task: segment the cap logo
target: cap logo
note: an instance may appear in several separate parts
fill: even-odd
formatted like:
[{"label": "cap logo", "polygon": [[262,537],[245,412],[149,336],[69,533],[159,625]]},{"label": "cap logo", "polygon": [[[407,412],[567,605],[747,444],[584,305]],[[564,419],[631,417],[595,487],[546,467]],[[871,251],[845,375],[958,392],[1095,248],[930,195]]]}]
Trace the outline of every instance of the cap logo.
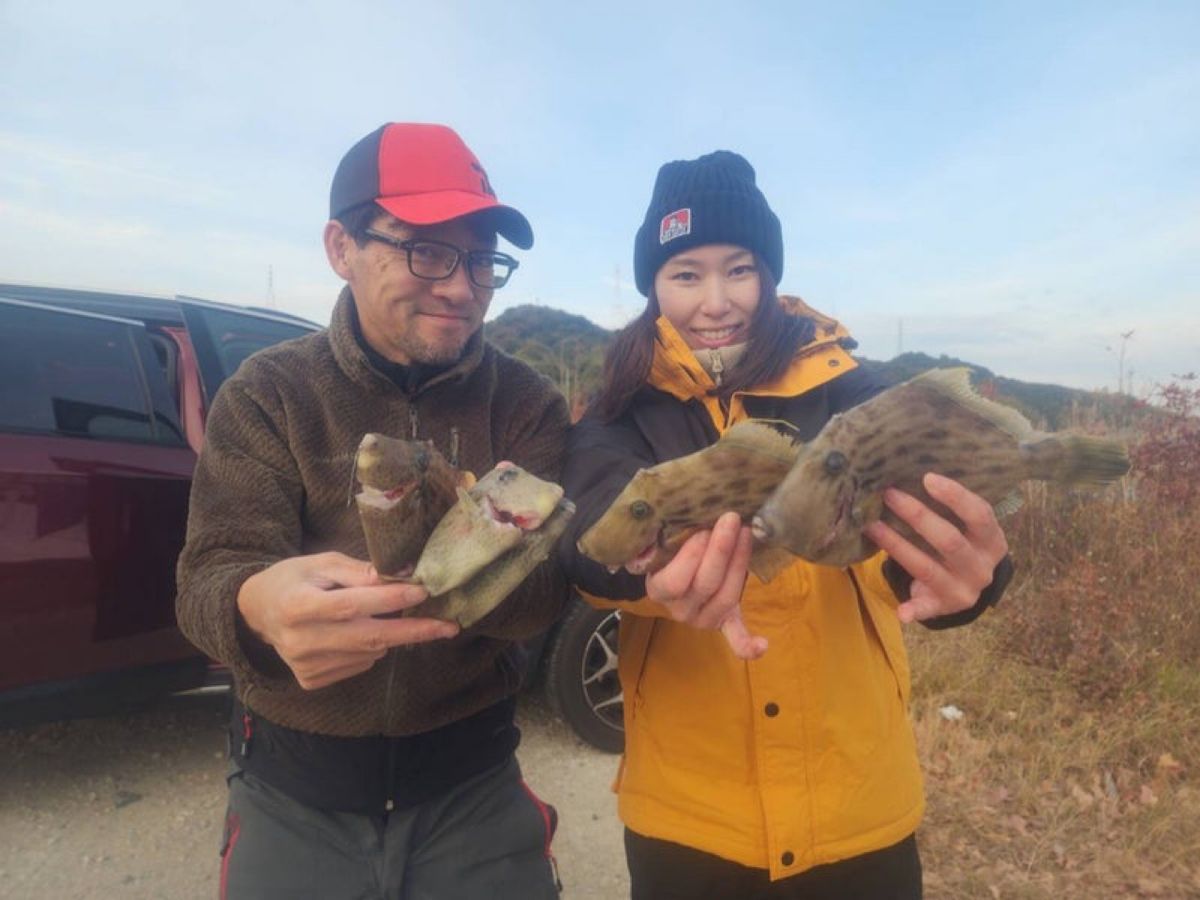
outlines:
[{"label": "cap logo", "polygon": [[663,217],[660,223],[659,241],[661,245],[679,237],[691,234],[691,208],[685,208],[674,211]]},{"label": "cap logo", "polygon": [[485,171],[481,165],[477,162],[471,162],[471,166],[476,172],[480,179],[480,190],[485,194],[494,198],[496,196]]}]

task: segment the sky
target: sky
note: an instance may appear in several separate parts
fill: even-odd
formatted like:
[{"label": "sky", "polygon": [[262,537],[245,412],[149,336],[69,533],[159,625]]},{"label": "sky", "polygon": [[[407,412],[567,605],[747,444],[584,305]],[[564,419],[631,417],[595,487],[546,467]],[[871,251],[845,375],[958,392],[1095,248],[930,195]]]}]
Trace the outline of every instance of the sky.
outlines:
[{"label": "sky", "polygon": [[1200,366],[1200,3],[997,2],[577,4],[560,2],[228,2],[0,0],[0,280],[269,305],[326,323],[340,284],[320,245],[332,172],[348,146],[386,121],[442,122],[455,128],[480,158],[501,200],[525,212],[537,237],[509,286],[496,293],[489,316],[524,302],[556,307],[616,329],[645,304],[632,283],[632,244],[660,164],[725,148],[745,155],[784,228],[785,264],[780,289],[845,322],[868,357],[887,360],[901,350],[959,357],[1022,380],[1114,391],[1122,370],[1136,395]]}]

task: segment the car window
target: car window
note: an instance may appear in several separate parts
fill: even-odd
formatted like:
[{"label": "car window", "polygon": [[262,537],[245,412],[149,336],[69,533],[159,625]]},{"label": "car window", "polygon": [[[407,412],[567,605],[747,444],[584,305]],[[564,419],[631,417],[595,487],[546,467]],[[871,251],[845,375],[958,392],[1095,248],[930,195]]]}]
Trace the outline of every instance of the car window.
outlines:
[{"label": "car window", "polygon": [[223,382],[253,353],[272,345],[311,333],[316,327],[263,315],[245,314],[202,303],[180,301],[193,346],[196,352],[205,392],[210,402]]},{"label": "car window", "polygon": [[0,429],[116,440],[155,441],[156,429],[132,331],[137,327],[120,321],[11,304],[0,304]]}]

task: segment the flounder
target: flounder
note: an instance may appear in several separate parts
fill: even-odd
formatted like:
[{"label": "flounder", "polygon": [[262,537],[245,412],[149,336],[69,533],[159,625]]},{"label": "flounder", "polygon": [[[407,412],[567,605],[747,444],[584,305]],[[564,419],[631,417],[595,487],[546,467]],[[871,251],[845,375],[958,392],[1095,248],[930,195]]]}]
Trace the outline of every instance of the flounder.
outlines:
[{"label": "flounder", "polygon": [[1113,440],[1079,435],[1037,432],[1019,411],[983,398],[971,388],[968,368],[931,370],[883,392],[863,404],[833,417],[813,440],[800,449],[793,466],[753,519],[752,529],[757,541],[785,549],[814,563],[843,567],[872,556],[878,549],[863,533],[863,527],[880,518],[918,546],[929,547],[883,504],[883,491],[891,486],[909,493],[949,520],[958,523],[953,513],[929,497],[921,483],[925,473],[934,472],[955,480],[992,503],[1000,516],[1020,505],[1019,483],[1027,479],[1099,486],[1117,480],[1130,469],[1126,448]]},{"label": "flounder", "polygon": [[458,500],[444,515],[428,538],[413,573],[413,581],[422,584],[433,597],[464,585],[485,568],[522,543],[527,534],[538,531],[558,508],[564,494],[561,486],[538,478],[511,462],[502,461],[469,489],[457,488]]},{"label": "flounder", "polygon": [[[668,562],[692,533],[712,526],[723,512],[734,511],[747,521],[790,470],[800,449],[793,441],[762,421],[751,420],[735,424],[715,443],[703,450],[638,471],[601,517],[577,541],[580,552],[614,571],[622,566],[635,574],[657,571]],[[792,558],[790,553],[759,546],[751,558],[750,570],[763,580],[769,580]]]}]

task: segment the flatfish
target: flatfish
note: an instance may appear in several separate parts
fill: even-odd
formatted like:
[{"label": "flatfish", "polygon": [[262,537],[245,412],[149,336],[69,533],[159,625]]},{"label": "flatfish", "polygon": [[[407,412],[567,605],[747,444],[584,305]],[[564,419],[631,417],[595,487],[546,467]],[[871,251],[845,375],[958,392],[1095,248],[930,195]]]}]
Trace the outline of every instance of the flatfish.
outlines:
[{"label": "flatfish", "polygon": [[1116,481],[1130,469],[1127,450],[1117,441],[1084,435],[1039,432],[1016,410],[984,398],[971,388],[968,368],[934,369],[880,393],[869,401],[833,417],[813,440],[800,449],[792,467],[752,520],[756,541],[785,549],[811,562],[841,567],[866,559],[878,550],[862,532],[865,526],[880,519],[926,550],[928,546],[883,504],[883,491],[891,485],[909,493],[955,523],[959,520],[947,509],[930,498],[921,484],[925,473],[934,472],[953,479],[991,502],[1000,516],[1020,506],[1019,483],[1029,479],[1081,485],[1100,485]]},{"label": "flatfish", "polygon": [[[746,522],[792,467],[800,447],[766,422],[750,420],[733,425],[717,442],[700,451],[638,471],[601,517],[586,531],[577,544],[581,553],[615,571],[622,566],[634,574],[655,572],[667,563],[691,534],[711,526],[726,511],[737,512]],[[793,558],[790,553],[759,546],[751,558],[750,571],[767,581]]]}]

